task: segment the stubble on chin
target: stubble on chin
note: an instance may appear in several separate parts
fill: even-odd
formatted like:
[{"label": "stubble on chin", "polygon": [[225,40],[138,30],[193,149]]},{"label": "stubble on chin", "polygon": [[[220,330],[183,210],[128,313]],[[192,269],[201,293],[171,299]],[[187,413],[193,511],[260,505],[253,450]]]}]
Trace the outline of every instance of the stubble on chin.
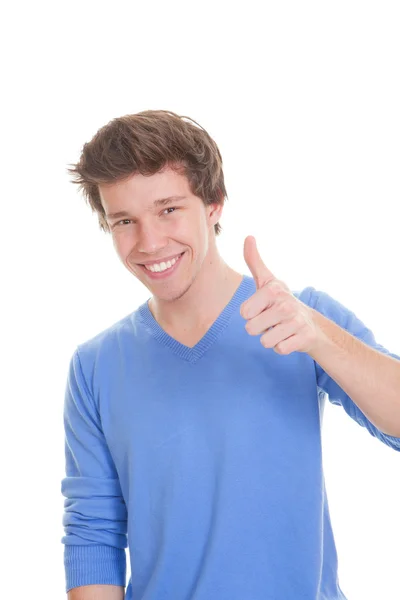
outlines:
[{"label": "stubble on chin", "polygon": [[185,282],[184,287],[173,290],[165,289],[165,295],[159,296],[151,290],[156,301],[158,300],[162,302],[166,302],[171,303],[178,301],[185,296],[190,289],[195,280],[196,276],[194,274],[192,278],[189,282]]}]

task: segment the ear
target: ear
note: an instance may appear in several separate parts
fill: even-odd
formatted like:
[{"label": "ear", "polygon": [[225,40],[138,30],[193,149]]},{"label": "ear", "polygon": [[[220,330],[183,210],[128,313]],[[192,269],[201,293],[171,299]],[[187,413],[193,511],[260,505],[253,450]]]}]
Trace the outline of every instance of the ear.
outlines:
[{"label": "ear", "polygon": [[220,219],[221,218],[224,206],[223,197],[221,192],[221,203],[214,203],[207,206],[208,215],[209,221],[209,225],[211,226],[215,225]]},{"label": "ear", "polygon": [[208,217],[207,219],[208,223],[208,229],[214,231],[215,224],[219,222],[221,217],[223,206],[222,206],[218,204],[207,205],[207,209]]}]

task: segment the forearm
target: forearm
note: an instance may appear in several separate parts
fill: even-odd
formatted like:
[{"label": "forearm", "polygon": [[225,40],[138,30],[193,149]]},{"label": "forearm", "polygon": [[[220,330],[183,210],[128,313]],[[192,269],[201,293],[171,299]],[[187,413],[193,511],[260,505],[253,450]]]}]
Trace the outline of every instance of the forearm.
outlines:
[{"label": "forearm", "polygon": [[400,437],[400,362],[394,358],[383,354],[359,340],[317,311],[313,310],[314,317],[321,330],[322,334],[318,343],[309,354],[324,370],[346,393],[374,425],[384,433],[394,437]]},{"label": "forearm", "polygon": [[69,591],[67,596],[68,600],[124,600],[125,592],[124,588],[120,586],[110,585],[88,585],[86,586],[81,586],[73,588]]}]

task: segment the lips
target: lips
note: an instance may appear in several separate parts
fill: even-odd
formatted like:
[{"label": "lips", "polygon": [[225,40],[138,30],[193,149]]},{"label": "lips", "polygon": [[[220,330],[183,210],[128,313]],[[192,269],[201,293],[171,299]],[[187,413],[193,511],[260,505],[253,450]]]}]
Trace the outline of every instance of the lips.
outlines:
[{"label": "lips", "polygon": [[[183,256],[185,252],[182,253],[173,257],[177,259],[174,264],[170,267],[162,271],[152,271],[148,269],[145,265],[137,265],[141,268],[148,278],[156,280],[160,279],[164,279],[170,277],[176,270],[179,266],[181,262]],[[148,263],[151,264],[156,264],[154,263]]]},{"label": "lips", "polygon": [[169,261],[174,259],[175,258],[179,258],[183,253],[182,251],[182,253],[170,256],[170,257],[160,259],[151,261],[148,261],[144,263],[140,263],[139,262],[140,266],[143,266],[148,265],[146,266],[157,264],[161,264],[162,262],[166,263]]}]

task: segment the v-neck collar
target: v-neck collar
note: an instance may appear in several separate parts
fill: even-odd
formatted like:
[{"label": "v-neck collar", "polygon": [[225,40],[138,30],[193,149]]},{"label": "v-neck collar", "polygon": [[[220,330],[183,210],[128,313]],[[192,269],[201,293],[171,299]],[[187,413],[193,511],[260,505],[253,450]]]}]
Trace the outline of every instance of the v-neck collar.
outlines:
[{"label": "v-neck collar", "polygon": [[243,275],[242,280],[231,299],[204,335],[195,346],[189,347],[181,343],[168,334],[159,324],[154,317],[148,305],[150,298],[138,308],[138,314],[154,338],[171,349],[173,353],[179,357],[192,363],[198,361],[216,340],[227,326],[231,317],[248,296],[254,283],[253,279],[247,275]]}]

